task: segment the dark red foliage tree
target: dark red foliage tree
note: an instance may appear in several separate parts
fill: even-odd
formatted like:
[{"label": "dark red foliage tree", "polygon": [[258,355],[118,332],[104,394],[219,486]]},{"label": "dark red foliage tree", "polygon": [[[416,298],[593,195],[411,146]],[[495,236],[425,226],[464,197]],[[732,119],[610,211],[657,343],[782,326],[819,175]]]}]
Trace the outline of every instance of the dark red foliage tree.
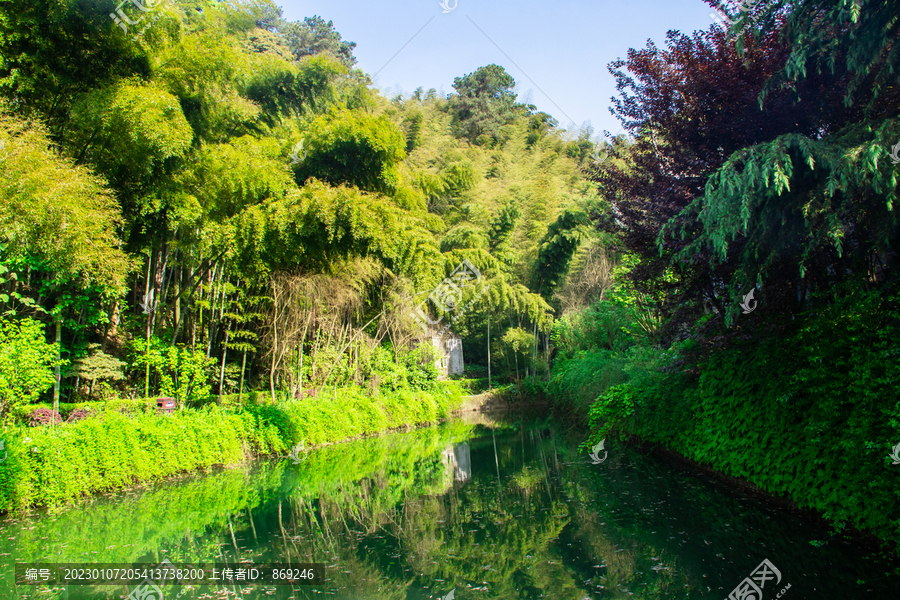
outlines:
[{"label": "dark red foliage tree", "polygon": [[[704,193],[708,178],[736,151],[790,132],[815,137],[833,133],[855,117],[854,109],[844,106],[841,78],[827,74],[811,74],[807,79],[771,91],[762,107],[758,98],[767,81],[783,67],[790,51],[775,33],[756,40],[748,33],[743,40],[746,52],[740,55],[728,33],[718,25],[690,36],[671,30],[663,51],[650,42],[644,50],[630,50],[627,59],[610,63],[609,71],[616,77],[620,98],[614,98],[612,111],[635,140],[631,145],[616,144],[610,160],[595,168],[592,176],[611,205],[607,213],[595,216],[599,227],[616,234],[624,250],[642,257],[641,266],[630,274],[638,290],[667,298],[661,312],[669,318],[669,332],[695,317],[705,305],[721,313],[725,289],[735,268],[726,261],[710,267],[711,248],[703,248],[688,260],[675,261],[672,257],[689,243],[699,224],[679,222],[681,211]],[[689,234],[683,239],[660,238],[661,228],[672,219]],[[678,280],[667,284],[660,275],[670,266],[677,266]]]}]

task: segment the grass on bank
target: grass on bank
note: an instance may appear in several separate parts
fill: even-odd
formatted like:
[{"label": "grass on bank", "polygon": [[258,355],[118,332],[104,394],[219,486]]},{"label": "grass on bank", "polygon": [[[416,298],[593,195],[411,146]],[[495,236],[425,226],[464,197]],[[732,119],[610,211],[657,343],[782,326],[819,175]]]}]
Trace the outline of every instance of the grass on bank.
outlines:
[{"label": "grass on bank", "polygon": [[368,396],[362,388],[343,388],[338,394],[280,403],[225,407],[214,405],[163,415],[151,410],[124,411],[114,403],[99,413],[79,422],[55,426],[11,428],[4,433],[6,458],[0,465],[0,509],[13,512],[35,506],[55,506],[88,494],[119,489],[133,484],[156,481],[171,475],[221,464],[233,464],[254,456],[287,454],[290,448],[301,441],[307,446],[344,440],[358,436],[381,433],[395,427],[433,423],[445,418],[462,403],[463,390],[459,382],[441,382],[424,391],[405,389]]}]

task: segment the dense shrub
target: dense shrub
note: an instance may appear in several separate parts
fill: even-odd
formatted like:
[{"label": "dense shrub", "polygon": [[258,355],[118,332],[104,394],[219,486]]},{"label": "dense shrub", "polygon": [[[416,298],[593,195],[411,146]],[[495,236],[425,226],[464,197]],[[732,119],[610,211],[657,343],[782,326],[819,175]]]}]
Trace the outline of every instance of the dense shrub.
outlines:
[{"label": "dense shrub", "polygon": [[610,388],[600,396],[590,409],[589,422],[592,429],[597,432],[595,436],[596,440],[604,438],[615,428],[625,429],[630,425],[629,421],[634,415],[635,402],[632,386],[628,384],[622,384]]},{"label": "dense shrub", "polygon": [[70,412],[68,418],[66,419],[66,423],[74,423],[83,420],[87,418],[91,415],[91,411],[83,408],[79,408],[74,410]]},{"label": "dense shrub", "polygon": [[555,402],[585,414],[593,402],[609,388],[627,382],[629,376],[625,373],[626,359],[625,353],[608,350],[596,349],[579,351],[569,359],[557,361],[553,366],[549,392]]}]

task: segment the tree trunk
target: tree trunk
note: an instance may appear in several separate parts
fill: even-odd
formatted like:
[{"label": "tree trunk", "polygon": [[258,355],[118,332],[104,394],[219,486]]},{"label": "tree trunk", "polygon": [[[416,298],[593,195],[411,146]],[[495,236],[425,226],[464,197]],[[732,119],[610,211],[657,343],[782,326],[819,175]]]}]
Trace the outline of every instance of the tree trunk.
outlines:
[{"label": "tree trunk", "polygon": [[55,368],[55,374],[53,396],[53,410],[58,412],[59,408],[60,383],[61,377],[61,368],[60,364],[61,360],[61,345],[62,319],[59,315],[55,319],[55,340],[57,347],[57,364]]},{"label": "tree trunk", "polygon": [[221,397],[223,394],[223,389],[225,368],[226,364],[227,350],[228,349],[227,344],[229,339],[230,329],[230,323],[228,329],[226,330],[225,341],[223,345],[222,358],[221,368],[220,372],[219,391],[219,401],[218,403],[221,407]]},{"label": "tree trunk", "polygon": [[488,368],[489,390],[491,389],[491,367],[490,338],[490,311],[488,311],[487,328],[487,356],[488,362],[487,366]]},{"label": "tree trunk", "polygon": [[273,327],[273,341],[272,360],[270,372],[270,389],[272,404],[276,404],[275,387],[275,372],[277,364],[278,346],[277,326],[278,316],[278,304],[277,285],[274,279],[272,280],[273,296],[273,308],[274,312]]},{"label": "tree trunk", "polygon": [[239,392],[239,404],[243,403],[242,402],[242,396],[244,385],[244,379],[246,363],[247,352],[246,348],[243,353],[243,357],[242,362],[240,383]]},{"label": "tree trunk", "polygon": [[307,319],[304,324],[304,328],[303,333],[299,342],[300,357],[299,358],[299,396],[301,400],[303,397],[303,373],[304,351],[304,346],[309,324],[309,320]]}]

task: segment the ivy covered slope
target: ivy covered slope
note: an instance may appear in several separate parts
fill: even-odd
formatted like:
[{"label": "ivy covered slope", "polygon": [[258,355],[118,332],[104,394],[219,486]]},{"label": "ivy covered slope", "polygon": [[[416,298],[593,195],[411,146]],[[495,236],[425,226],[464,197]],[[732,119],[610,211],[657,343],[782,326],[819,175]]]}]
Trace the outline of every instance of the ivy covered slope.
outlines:
[{"label": "ivy covered slope", "polygon": [[588,414],[596,443],[614,431],[633,434],[812,509],[832,520],[837,531],[849,526],[900,542],[900,470],[891,458],[900,443],[900,367],[897,191],[900,168],[895,157],[900,139],[900,94],[896,86],[898,25],[892,4],[816,0],[770,3],[736,15],[729,31],[717,25],[692,35],[670,33],[664,49],[651,44],[610,65],[622,92],[614,107],[633,138],[613,141],[610,159],[594,168],[594,178],[610,209],[597,215],[597,226],[615,241],[607,262],[588,262],[572,282],[570,300],[589,283],[600,291],[566,310],[553,331],[557,350],[550,390],[558,401]]}]

